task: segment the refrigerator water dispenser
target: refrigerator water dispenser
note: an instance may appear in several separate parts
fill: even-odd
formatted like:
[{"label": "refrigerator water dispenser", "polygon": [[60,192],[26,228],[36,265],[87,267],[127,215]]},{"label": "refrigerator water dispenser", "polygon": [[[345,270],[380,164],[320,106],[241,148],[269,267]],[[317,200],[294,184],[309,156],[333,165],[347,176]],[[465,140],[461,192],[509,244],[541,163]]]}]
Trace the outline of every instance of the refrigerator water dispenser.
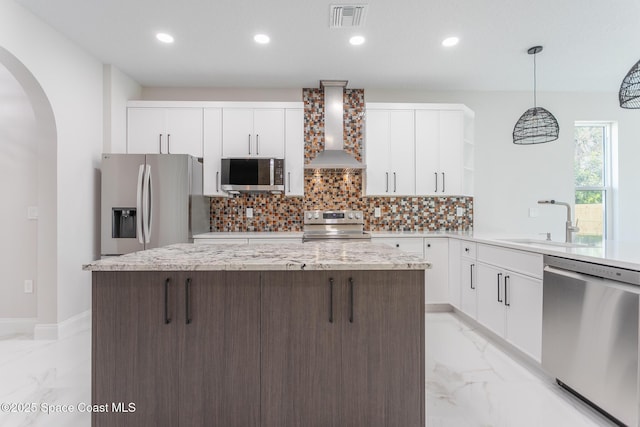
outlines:
[{"label": "refrigerator water dispenser", "polygon": [[112,208],[112,238],[136,238],[136,208]]}]

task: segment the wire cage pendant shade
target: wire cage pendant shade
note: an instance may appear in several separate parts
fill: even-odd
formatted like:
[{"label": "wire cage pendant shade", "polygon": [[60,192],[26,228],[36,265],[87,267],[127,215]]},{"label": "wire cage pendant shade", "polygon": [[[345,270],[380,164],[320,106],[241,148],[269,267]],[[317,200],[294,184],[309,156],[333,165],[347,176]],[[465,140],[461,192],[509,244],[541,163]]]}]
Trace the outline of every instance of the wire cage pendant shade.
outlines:
[{"label": "wire cage pendant shade", "polygon": [[536,102],[536,64],[535,55],[543,50],[542,46],[534,46],[527,51],[534,59],[534,107],[529,109],[519,118],[514,127],[513,134],[513,143],[520,145],[527,145],[544,143],[553,141],[558,139],[559,135],[559,125],[555,117],[547,110],[541,107],[537,107]]},{"label": "wire cage pendant shade", "polygon": [[628,71],[622,82],[619,92],[619,99],[620,107],[628,109],[640,109],[640,60]]}]

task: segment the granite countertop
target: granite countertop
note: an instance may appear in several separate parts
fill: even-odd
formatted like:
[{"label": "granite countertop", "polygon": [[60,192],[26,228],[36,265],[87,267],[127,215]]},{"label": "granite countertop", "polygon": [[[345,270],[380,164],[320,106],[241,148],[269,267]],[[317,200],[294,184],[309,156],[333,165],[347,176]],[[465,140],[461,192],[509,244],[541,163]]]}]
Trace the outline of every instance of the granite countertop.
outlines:
[{"label": "granite countertop", "polygon": [[132,253],[117,257],[100,260],[83,266],[83,270],[96,271],[217,271],[223,270],[238,271],[295,270],[422,270],[430,268],[430,263],[420,258],[383,244],[356,242],[310,242],[306,243],[239,245],[199,245],[187,243],[174,245]]},{"label": "granite countertop", "polygon": [[303,232],[287,231],[282,232],[270,231],[266,231],[264,232],[211,232],[199,234],[193,236],[194,239],[214,239],[237,238],[265,239],[272,238],[303,238]]}]

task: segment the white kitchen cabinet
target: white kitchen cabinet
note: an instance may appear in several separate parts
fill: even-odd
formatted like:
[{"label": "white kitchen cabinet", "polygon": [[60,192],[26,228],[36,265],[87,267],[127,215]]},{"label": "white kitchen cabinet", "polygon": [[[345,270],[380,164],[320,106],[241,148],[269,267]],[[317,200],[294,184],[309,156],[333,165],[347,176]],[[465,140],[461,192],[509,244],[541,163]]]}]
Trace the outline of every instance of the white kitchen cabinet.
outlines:
[{"label": "white kitchen cabinet", "polygon": [[424,259],[424,239],[421,237],[373,237],[371,240],[372,243],[385,244],[389,246],[394,247],[417,256]]},{"label": "white kitchen cabinet", "polygon": [[127,112],[127,153],[148,154],[153,153],[162,154],[188,154],[198,157],[203,157],[203,109],[196,107],[128,107]]},{"label": "white kitchen cabinet", "polygon": [[463,182],[464,182],[464,129],[465,123],[463,110],[416,110],[416,190],[417,194],[450,195],[460,195],[465,194]]},{"label": "white kitchen cabinet", "polygon": [[284,156],[285,160],[285,195],[290,196],[303,196],[304,192],[304,118],[303,109],[286,109],[285,114],[285,152]]},{"label": "white kitchen cabinet", "polygon": [[461,309],[461,258],[460,254],[461,248],[461,242],[457,239],[448,239],[448,249],[449,257],[448,262],[449,302],[454,308]]},{"label": "white kitchen cabinet", "polygon": [[366,195],[396,196],[415,195],[414,132],[414,110],[391,110],[383,109],[379,110],[367,107],[366,138],[365,146],[367,167],[366,174]]},{"label": "white kitchen cabinet", "polygon": [[[536,360],[541,361],[542,323],[542,255],[484,245],[478,245],[477,288],[477,321],[482,324]],[[528,274],[519,273],[514,270],[527,272]]]},{"label": "white kitchen cabinet", "polygon": [[224,158],[243,157],[284,158],[285,142],[285,110],[281,108],[248,108],[224,107],[223,112],[223,147],[222,154]]},{"label": "white kitchen cabinet", "polygon": [[425,293],[426,303],[443,303],[445,304],[449,302],[449,238],[424,238],[424,258],[431,263],[431,268],[426,270],[426,288]]},{"label": "white kitchen cabinet", "polygon": [[461,286],[460,293],[460,306],[460,310],[475,320],[477,317],[477,300],[476,257],[476,244],[465,241],[461,243],[460,274],[460,282]]},{"label": "white kitchen cabinet", "polygon": [[204,153],[203,166],[203,186],[204,194],[208,196],[228,197],[228,193],[224,192],[221,188],[221,168],[222,146],[222,108],[204,108],[204,144],[203,149]]}]

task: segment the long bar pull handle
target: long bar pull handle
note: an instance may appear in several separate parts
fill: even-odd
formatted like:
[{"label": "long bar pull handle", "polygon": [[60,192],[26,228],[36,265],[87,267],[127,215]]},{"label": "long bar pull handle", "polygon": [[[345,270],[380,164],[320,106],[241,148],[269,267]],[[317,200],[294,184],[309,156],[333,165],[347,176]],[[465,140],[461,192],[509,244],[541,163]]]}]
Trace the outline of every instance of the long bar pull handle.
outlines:
[{"label": "long bar pull handle", "polygon": [[216,192],[219,192],[219,173],[221,172],[217,171],[216,174]]},{"label": "long bar pull handle", "polygon": [[138,181],[137,183],[136,206],[137,213],[136,218],[136,233],[140,244],[144,244],[143,219],[142,203],[143,191],[144,165],[142,163],[139,167]]},{"label": "long bar pull handle", "polygon": [[397,190],[397,181],[396,172],[393,172],[394,182],[394,194]]},{"label": "long bar pull handle", "polygon": [[349,284],[350,292],[349,290],[350,296],[350,305],[349,322],[352,323],[354,322],[354,283],[353,278],[349,277]]},{"label": "long bar pull handle", "polygon": [[442,191],[444,194],[445,190],[445,174],[446,173],[442,172]]},{"label": "long bar pull handle", "polygon": [[438,190],[438,173],[436,172],[434,172],[435,178],[435,192],[439,191]]},{"label": "long bar pull handle", "polygon": [[329,311],[329,322],[333,324],[333,295],[334,279],[330,277],[329,281],[330,287],[330,292]]},{"label": "long bar pull handle", "polygon": [[145,243],[150,243],[153,218],[153,194],[152,171],[150,165],[146,165],[144,181],[142,192],[142,200],[143,216],[144,239]]},{"label": "long bar pull handle", "polygon": [[251,134],[249,134],[248,137],[248,150],[250,156],[251,154]]},{"label": "long bar pull handle", "polygon": [[497,301],[499,302],[503,302],[503,301],[500,297],[500,288],[501,278],[503,274],[502,273],[498,273],[497,276]]},{"label": "long bar pull handle", "polygon": [[256,134],[256,155],[259,155],[259,134]]},{"label": "long bar pull handle", "polygon": [[289,186],[287,187],[289,187],[288,191],[291,192],[291,172],[288,172],[288,182]]},{"label": "long bar pull handle", "polygon": [[384,173],[386,174],[386,188],[385,192],[389,193],[389,174],[388,172]]},{"label": "long bar pull handle", "polygon": [[508,297],[508,284],[510,281],[510,277],[509,275],[505,275],[504,280],[504,302],[505,306],[509,307],[510,305],[510,303]]},{"label": "long bar pull handle", "polygon": [[159,154],[162,154],[162,147],[161,143],[162,139],[162,134],[159,134]]},{"label": "long bar pull handle", "polygon": [[169,314],[169,294],[170,278],[166,278],[165,280],[164,287],[164,323],[167,324],[171,323],[172,320]]},{"label": "long bar pull handle", "polygon": [[186,324],[190,324],[192,323],[191,312],[190,302],[191,286],[191,278],[187,278],[185,282],[185,306],[186,320]]},{"label": "long bar pull handle", "polygon": [[471,289],[475,290],[473,278],[474,277],[473,273],[475,265],[476,264],[471,264],[470,267],[470,285]]},{"label": "long bar pull handle", "polygon": [[170,154],[170,134],[167,134],[167,154]]}]

